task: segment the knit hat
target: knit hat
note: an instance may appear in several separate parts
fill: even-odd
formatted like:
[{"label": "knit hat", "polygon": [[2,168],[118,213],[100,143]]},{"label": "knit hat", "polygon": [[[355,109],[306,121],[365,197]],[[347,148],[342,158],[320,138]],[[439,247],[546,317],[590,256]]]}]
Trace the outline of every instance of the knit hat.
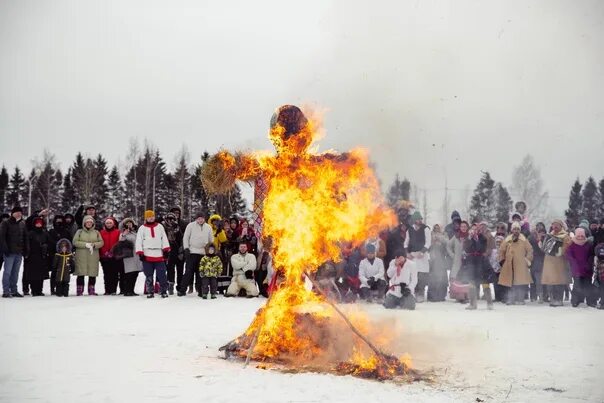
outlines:
[{"label": "knit hat", "polygon": [[367,254],[374,254],[376,251],[375,245],[371,244],[369,244],[366,246],[366,250]]},{"label": "knit hat", "polygon": [[461,220],[461,217],[459,212],[455,210],[454,210],[451,215],[451,220],[454,221],[458,219]]},{"label": "knit hat", "polygon": [[42,223],[40,224],[44,225],[44,219],[42,217],[38,216],[39,217],[34,218],[33,223],[35,225],[38,223]]},{"label": "knit hat", "polygon": [[513,213],[512,216],[512,220],[516,217],[517,217],[522,220],[522,215],[518,212],[517,211]]},{"label": "knit hat", "polygon": [[147,220],[150,218],[155,217],[155,214],[153,210],[146,210],[144,213],[144,219]]},{"label": "knit hat", "polygon": [[17,212],[23,213],[23,209],[20,206],[16,205],[18,206],[14,206],[11,211],[11,215]]},{"label": "knit hat", "polygon": [[521,226],[520,223],[516,222],[514,222],[513,224],[512,222],[511,228],[512,230],[517,229],[521,230]]}]

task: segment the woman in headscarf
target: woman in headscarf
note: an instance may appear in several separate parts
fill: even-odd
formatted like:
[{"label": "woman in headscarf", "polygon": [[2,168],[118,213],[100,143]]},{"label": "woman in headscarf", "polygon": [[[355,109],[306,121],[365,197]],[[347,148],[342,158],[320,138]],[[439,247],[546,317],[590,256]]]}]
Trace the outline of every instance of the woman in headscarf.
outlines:
[{"label": "woman in headscarf", "polygon": [[550,306],[555,307],[563,305],[563,296],[565,288],[570,284],[570,279],[569,272],[565,255],[566,249],[570,246],[571,240],[569,235],[564,229],[564,223],[560,220],[554,220],[552,224],[550,233],[545,236],[543,241],[542,248],[545,254],[542,278],[542,284],[548,286],[550,299]]},{"label": "woman in headscarf", "polygon": [[124,275],[123,288],[123,295],[129,297],[138,295],[135,291],[136,280],[140,271],[142,271],[142,261],[134,254],[137,232],[137,226],[135,222],[132,218],[126,218],[121,222],[120,227],[121,231],[118,245],[121,245],[121,249],[123,258]]},{"label": "woman in headscarf", "polygon": [[533,251],[531,246],[527,239],[521,232],[521,224],[517,222],[513,222],[511,229],[512,233],[506,238],[500,247],[499,252],[499,261],[503,263],[498,282],[499,284],[509,288],[507,305],[515,304],[520,305],[525,305],[525,298],[526,286],[532,283],[532,281],[529,269],[533,258]]},{"label": "woman in headscarf", "polygon": [[77,296],[83,295],[85,279],[88,275],[88,295],[97,295],[95,291],[96,278],[99,271],[99,250],[104,244],[103,240],[99,232],[95,228],[95,221],[94,217],[87,215],[82,219],[82,228],[77,231],[73,239],[73,245],[75,248],[75,255],[76,267],[75,274],[77,277],[76,286],[77,284]]},{"label": "woman in headscarf", "polygon": [[430,266],[428,290],[428,301],[434,302],[445,301],[447,292],[448,282],[446,252],[447,237],[442,231],[440,225],[435,224],[432,230],[432,240],[430,248]]},{"label": "woman in headscarf", "polygon": [[566,255],[570,264],[573,281],[573,286],[571,300],[572,307],[578,307],[579,304],[586,302],[589,307],[596,307],[597,298],[595,292],[592,282],[594,257],[594,250],[590,242],[588,242],[587,235],[585,229],[580,227],[575,230],[575,236],[566,251]]}]

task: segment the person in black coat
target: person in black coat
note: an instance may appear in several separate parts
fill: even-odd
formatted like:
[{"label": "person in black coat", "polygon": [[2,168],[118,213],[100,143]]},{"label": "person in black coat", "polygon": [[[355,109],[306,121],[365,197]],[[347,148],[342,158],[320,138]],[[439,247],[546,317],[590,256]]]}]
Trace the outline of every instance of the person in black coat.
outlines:
[{"label": "person in black coat", "polygon": [[44,229],[44,221],[42,217],[38,217],[33,220],[33,229],[28,232],[29,246],[29,252],[26,256],[24,262],[23,285],[25,291],[26,286],[31,287],[32,296],[43,296],[42,288],[44,279],[49,278],[49,260],[48,256],[50,249],[48,232]]},{"label": "person in black coat", "polygon": [[468,238],[464,241],[463,246],[464,254],[463,252],[462,265],[458,274],[457,279],[470,285],[470,306],[466,309],[476,309],[476,305],[480,290],[481,283],[487,284],[493,281],[489,276],[489,272],[488,263],[485,258],[485,253],[487,250],[487,239],[478,230],[476,225],[472,225]]},{"label": "person in black coat", "polygon": [[4,270],[2,278],[3,293],[2,298],[23,297],[23,294],[18,293],[17,286],[18,278],[22,260],[28,253],[29,247],[29,242],[27,234],[27,227],[25,222],[22,218],[22,208],[19,206],[14,206],[11,212],[11,217],[0,224],[0,251],[3,255],[4,259]]}]

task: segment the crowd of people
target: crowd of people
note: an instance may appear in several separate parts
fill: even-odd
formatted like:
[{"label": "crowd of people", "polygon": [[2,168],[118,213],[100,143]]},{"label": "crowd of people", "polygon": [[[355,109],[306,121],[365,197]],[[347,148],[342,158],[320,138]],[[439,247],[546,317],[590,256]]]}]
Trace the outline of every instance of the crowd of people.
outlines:
[{"label": "crowd of people", "polygon": [[[367,301],[381,303],[385,308],[415,309],[417,303],[452,300],[468,304],[466,309],[475,310],[482,296],[488,309],[493,309],[494,302],[523,305],[528,300],[556,307],[568,300],[575,307],[582,303],[604,310],[604,220],[583,221],[570,231],[563,220],[553,220],[548,227],[539,221],[532,229],[526,215],[526,203],[518,202],[509,221],[495,224],[475,220],[468,223],[455,210],[445,228],[435,223],[430,229],[419,212],[409,208],[399,208],[399,223],[396,227],[379,231],[360,244],[342,243],[340,259],[324,263],[309,280],[315,291],[339,302]],[[261,239],[252,222],[236,217],[224,218],[199,212],[190,223],[183,222],[180,207],[175,207],[160,218],[151,210],[145,211],[142,225],[138,226],[134,218],[126,218],[119,222],[113,217],[99,218],[95,206],[80,206],[75,214],[55,214],[48,230],[49,210],[37,211],[25,219],[19,206],[3,216],[0,226],[0,246],[4,272],[2,276],[3,298],[43,295],[43,282],[49,279],[51,295],[69,297],[70,278],[76,276],[76,295],[96,295],[96,280],[102,267],[105,295],[136,296],[135,287],[140,271],[144,273],[144,292],[147,297],[177,295],[182,297],[195,292],[203,299],[215,299],[220,292],[226,297],[268,297],[285,276],[271,265],[271,239]],[[23,261],[22,294],[18,290],[18,278]]]}]

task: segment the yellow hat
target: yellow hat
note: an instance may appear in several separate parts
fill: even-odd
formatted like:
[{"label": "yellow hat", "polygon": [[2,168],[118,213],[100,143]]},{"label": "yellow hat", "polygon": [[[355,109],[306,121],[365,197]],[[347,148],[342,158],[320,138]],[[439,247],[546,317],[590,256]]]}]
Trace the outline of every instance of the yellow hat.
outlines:
[{"label": "yellow hat", "polygon": [[153,210],[146,210],[144,213],[144,219],[146,220],[152,217],[155,217],[155,214]]}]

